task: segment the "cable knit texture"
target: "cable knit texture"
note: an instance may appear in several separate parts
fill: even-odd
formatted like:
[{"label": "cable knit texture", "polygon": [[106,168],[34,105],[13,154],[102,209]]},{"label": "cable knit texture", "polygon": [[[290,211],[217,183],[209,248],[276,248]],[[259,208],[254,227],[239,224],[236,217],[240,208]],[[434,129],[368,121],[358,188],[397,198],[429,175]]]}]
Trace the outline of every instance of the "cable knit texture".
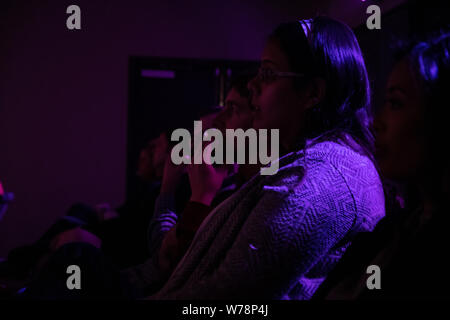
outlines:
[{"label": "cable knit texture", "polygon": [[[236,192],[212,211],[201,225],[190,247],[164,286],[149,299],[233,299],[237,298],[252,299],[309,299],[341,257],[353,238],[358,232],[371,231],[384,215],[384,197],[381,181],[371,160],[348,147],[334,142],[327,141],[315,144],[301,151],[288,154],[279,160],[280,169],[274,176],[256,175]],[[153,221],[153,239],[159,239],[158,230],[166,229],[169,224],[177,219],[176,214],[167,209],[169,205],[156,214]]]}]

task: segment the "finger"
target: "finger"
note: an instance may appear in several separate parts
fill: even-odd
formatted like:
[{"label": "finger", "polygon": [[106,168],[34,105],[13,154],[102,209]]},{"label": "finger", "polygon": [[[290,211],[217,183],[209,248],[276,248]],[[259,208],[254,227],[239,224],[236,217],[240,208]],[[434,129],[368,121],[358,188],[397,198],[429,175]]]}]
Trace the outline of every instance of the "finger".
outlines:
[{"label": "finger", "polygon": [[200,164],[201,162],[201,161],[203,153],[203,148],[202,144],[197,144],[199,145],[195,146],[194,150],[193,164],[196,160],[200,160]]},{"label": "finger", "polygon": [[186,163],[192,164],[190,155],[185,155],[184,158],[186,159]]},{"label": "finger", "polygon": [[204,151],[203,154],[203,159],[206,164],[211,165],[213,164],[212,159],[212,157],[213,143],[211,143],[206,146]]}]

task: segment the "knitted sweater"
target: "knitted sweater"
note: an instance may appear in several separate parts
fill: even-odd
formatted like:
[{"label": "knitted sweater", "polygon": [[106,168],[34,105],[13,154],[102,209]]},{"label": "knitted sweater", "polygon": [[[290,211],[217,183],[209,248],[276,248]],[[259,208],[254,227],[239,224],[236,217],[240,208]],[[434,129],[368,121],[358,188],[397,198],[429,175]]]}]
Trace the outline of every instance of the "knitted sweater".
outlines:
[{"label": "knitted sweater", "polygon": [[[381,181],[371,160],[348,147],[335,142],[325,141],[280,158],[279,170],[275,175],[269,176],[256,175],[236,192],[212,211],[199,228],[188,250],[169,278],[158,292],[152,295],[149,299],[228,299],[232,298],[295,299],[309,299],[341,257],[357,232],[371,231],[384,215],[384,198]],[[161,204],[153,219],[160,224],[159,231],[164,232],[177,220],[176,214],[170,211],[170,206],[167,202],[165,208]],[[142,272],[146,274],[147,281],[157,281],[158,275],[153,258],[152,268],[143,267]]]}]

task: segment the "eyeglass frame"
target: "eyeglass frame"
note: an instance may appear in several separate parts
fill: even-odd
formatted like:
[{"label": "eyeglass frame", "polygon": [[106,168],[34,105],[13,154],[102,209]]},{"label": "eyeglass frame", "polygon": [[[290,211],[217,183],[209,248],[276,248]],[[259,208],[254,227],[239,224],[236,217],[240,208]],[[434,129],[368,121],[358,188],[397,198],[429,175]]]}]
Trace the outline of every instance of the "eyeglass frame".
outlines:
[{"label": "eyeglass frame", "polygon": [[[269,68],[259,67],[258,70],[256,77],[258,80],[264,83],[268,83],[272,82],[276,80],[276,77],[305,77],[305,74],[301,73],[289,72],[285,72],[275,71]],[[270,70],[274,77],[275,78],[271,81],[263,80],[261,74],[261,70]]]}]

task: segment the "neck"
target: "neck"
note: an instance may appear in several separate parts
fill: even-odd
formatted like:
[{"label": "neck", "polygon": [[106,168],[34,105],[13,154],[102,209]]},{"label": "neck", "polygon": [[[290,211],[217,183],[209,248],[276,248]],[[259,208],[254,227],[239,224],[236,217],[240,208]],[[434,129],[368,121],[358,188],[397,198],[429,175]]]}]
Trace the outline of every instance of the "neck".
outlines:
[{"label": "neck", "polygon": [[436,204],[431,191],[430,189],[429,191],[423,179],[418,179],[419,182],[413,183],[412,186],[413,189],[417,190],[416,195],[417,197],[418,195],[420,205],[423,207],[423,214],[424,218],[428,218],[431,217],[433,211]]}]

